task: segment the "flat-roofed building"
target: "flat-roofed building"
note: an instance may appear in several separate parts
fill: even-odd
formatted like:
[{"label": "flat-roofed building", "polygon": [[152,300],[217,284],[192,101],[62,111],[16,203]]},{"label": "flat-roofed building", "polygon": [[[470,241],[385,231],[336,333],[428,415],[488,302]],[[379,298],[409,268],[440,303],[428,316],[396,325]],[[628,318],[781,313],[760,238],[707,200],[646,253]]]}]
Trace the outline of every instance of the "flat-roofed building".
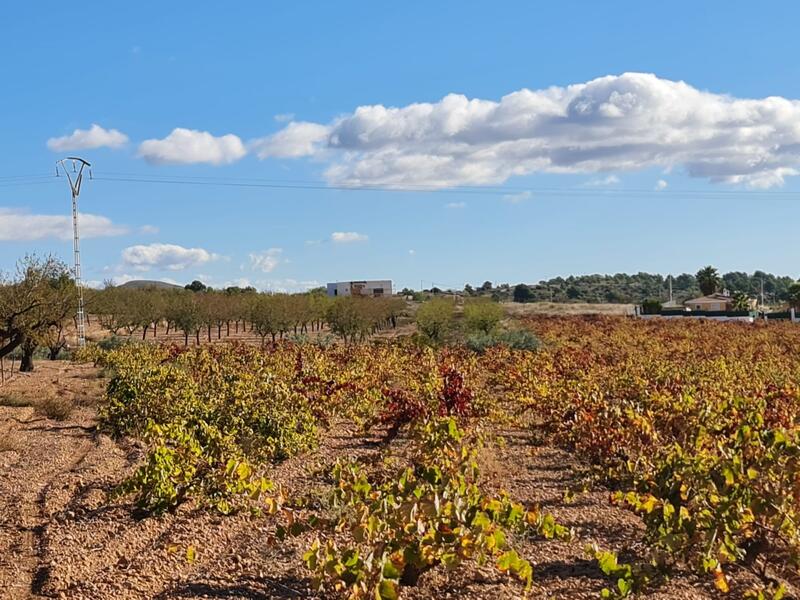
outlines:
[{"label": "flat-roofed building", "polygon": [[346,296],[380,297],[392,295],[392,280],[362,280],[358,281],[336,282],[327,284],[327,295],[331,297]]}]

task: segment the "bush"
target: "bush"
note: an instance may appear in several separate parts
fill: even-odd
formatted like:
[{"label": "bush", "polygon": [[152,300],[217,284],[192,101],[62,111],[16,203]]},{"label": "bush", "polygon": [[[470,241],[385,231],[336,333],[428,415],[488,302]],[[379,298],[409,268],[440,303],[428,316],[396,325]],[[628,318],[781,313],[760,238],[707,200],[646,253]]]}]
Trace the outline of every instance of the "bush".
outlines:
[{"label": "bush", "polygon": [[648,299],[643,301],[641,306],[642,310],[642,314],[649,315],[653,315],[660,314],[662,308],[662,304],[659,300],[655,299]]},{"label": "bush", "polygon": [[108,351],[116,349],[124,346],[131,343],[131,339],[115,335],[102,339],[96,344],[100,349]]},{"label": "bush", "polygon": [[490,334],[479,332],[469,335],[466,339],[466,344],[469,349],[480,354],[488,348],[498,346],[506,346],[512,349],[533,351],[538,349],[541,344],[539,339],[532,333],[524,330],[513,330]]},{"label": "bush", "polygon": [[63,396],[51,396],[44,399],[38,403],[36,408],[39,413],[53,420],[62,421],[66,420],[71,414],[74,407],[72,402],[67,398]]},{"label": "bush", "polygon": [[312,448],[317,442],[316,418],[310,402],[285,375],[288,369],[297,369],[295,355],[266,353],[244,346],[182,348],[131,344],[107,354],[106,361],[114,373],[98,412],[103,426],[115,436],[133,435],[145,439],[149,449],[143,466],[119,488],[120,495],[135,494],[140,507],[153,512],[171,510],[190,497],[225,514],[237,510],[266,490],[266,484],[253,469],[270,461],[283,459]]},{"label": "bush", "polygon": [[446,341],[452,333],[454,329],[454,305],[452,301],[445,299],[432,299],[422,304],[419,308],[416,315],[416,321],[418,330],[427,341],[434,344],[440,344]]},{"label": "bush", "polygon": [[466,304],[464,308],[464,316],[467,330],[471,332],[480,332],[489,334],[498,326],[504,315],[502,306],[494,302],[485,300],[476,300]]},{"label": "bush", "polygon": [[7,394],[9,395],[0,396],[0,406],[15,407],[24,407],[31,406],[32,402],[28,399],[22,396],[15,394]]}]

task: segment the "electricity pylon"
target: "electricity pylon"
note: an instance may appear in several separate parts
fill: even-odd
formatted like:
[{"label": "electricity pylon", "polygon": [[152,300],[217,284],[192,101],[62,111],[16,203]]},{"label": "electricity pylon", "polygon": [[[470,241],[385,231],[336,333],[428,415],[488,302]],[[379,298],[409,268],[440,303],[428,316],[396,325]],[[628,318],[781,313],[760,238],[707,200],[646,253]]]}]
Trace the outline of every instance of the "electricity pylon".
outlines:
[{"label": "electricity pylon", "polygon": [[[78,343],[81,348],[85,345],[85,325],[83,289],[81,272],[80,246],[78,220],[78,208],[77,203],[81,188],[84,168],[88,168],[89,175],[91,179],[91,164],[82,158],[74,157],[68,157],[57,162],[55,175],[59,176],[59,165],[63,170],[71,189],[72,203],[73,241],[74,261],[74,277],[78,295],[77,326]],[[68,165],[71,165],[71,171]]]}]

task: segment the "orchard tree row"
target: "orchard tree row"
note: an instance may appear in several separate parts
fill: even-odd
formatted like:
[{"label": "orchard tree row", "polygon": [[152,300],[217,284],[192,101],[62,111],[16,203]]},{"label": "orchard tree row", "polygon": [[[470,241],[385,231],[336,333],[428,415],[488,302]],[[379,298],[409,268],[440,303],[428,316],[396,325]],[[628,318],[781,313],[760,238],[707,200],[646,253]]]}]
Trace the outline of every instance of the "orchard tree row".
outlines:
[{"label": "orchard tree row", "polygon": [[204,291],[149,289],[138,289],[110,286],[102,290],[91,292],[87,300],[87,312],[92,313],[102,327],[114,334],[139,335],[145,340],[148,334],[155,338],[162,327],[167,335],[172,331],[181,331],[187,346],[191,338],[199,345],[203,336],[208,342],[241,333],[250,333],[260,338],[262,344],[284,338],[289,335],[302,335],[327,329],[349,343],[361,340],[383,329],[396,326],[398,318],[405,308],[405,301],[397,298],[369,298],[347,297],[332,299],[322,293],[284,294],[259,293],[254,290]]}]

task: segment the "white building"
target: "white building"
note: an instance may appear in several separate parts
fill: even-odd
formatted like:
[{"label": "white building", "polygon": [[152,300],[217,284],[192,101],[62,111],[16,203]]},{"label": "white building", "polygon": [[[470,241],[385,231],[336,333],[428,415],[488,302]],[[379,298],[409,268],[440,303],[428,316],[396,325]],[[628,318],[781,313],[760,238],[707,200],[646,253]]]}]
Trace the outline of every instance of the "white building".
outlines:
[{"label": "white building", "polygon": [[380,297],[392,295],[392,280],[364,280],[362,281],[355,281],[327,283],[327,295],[331,297],[346,296]]}]

